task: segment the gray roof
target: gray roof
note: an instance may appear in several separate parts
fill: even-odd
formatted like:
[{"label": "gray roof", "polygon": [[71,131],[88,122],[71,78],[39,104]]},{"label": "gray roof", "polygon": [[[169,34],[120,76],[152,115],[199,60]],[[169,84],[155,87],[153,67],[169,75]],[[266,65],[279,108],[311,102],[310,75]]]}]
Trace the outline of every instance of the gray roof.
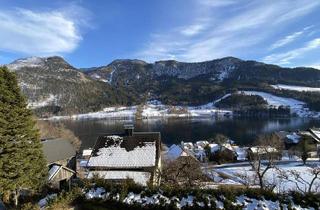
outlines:
[{"label": "gray roof", "polygon": [[43,146],[43,150],[47,163],[53,163],[60,160],[63,160],[74,157],[76,154],[76,150],[72,144],[67,140],[61,139],[52,139],[48,140],[42,141]]}]

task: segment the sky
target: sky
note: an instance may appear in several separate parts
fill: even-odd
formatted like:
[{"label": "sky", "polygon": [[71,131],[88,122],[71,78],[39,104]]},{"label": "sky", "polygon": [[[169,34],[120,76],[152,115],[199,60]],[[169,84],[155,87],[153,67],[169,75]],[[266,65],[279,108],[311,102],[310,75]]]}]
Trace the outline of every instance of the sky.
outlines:
[{"label": "sky", "polygon": [[56,55],[64,57],[69,63],[76,67],[89,67],[105,65],[116,59],[141,59],[149,62],[171,59],[188,62],[197,62],[232,56],[247,60],[255,60],[287,67],[306,66],[320,68],[320,0],[314,0],[76,0],[72,1],[62,0],[0,0],[0,64],[9,63],[19,58],[34,56],[51,56]]}]

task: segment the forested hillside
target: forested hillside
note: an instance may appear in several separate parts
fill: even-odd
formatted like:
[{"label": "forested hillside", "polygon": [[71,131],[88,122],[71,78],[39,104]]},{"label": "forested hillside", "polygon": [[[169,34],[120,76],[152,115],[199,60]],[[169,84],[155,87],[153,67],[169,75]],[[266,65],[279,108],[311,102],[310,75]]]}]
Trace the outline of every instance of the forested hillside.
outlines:
[{"label": "forested hillside", "polygon": [[[316,87],[320,87],[320,71],[312,68],[285,68],[253,61],[245,61],[231,57],[197,63],[185,63],[172,60],[149,63],[139,60],[116,60],[106,66],[83,69],[78,69],[69,64],[60,57],[54,57],[42,58],[34,57],[26,59],[21,59],[9,64],[8,68],[16,72],[22,89],[28,98],[29,105],[40,116],[44,117],[54,115],[61,115],[83,113],[97,111],[109,106],[132,105],[138,105],[154,99],[159,100],[164,104],[173,105],[200,105],[212,102],[228,93],[236,92],[238,90],[255,90],[268,92],[273,94],[297,99],[306,102],[311,109],[320,110],[320,92],[303,92],[275,89],[269,85],[282,84]],[[259,105],[263,101],[256,100]],[[242,101],[247,100],[243,97]]]}]

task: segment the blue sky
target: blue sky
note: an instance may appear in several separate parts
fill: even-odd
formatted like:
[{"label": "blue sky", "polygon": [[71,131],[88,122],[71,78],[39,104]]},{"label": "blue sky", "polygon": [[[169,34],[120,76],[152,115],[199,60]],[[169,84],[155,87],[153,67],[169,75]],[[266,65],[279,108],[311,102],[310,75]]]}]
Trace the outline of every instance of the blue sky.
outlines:
[{"label": "blue sky", "polygon": [[173,59],[190,62],[209,60],[226,56],[232,56],[248,60],[256,60],[290,67],[299,66],[312,66],[320,69],[320,1],[316,0],[171,0],[81,0],[77,1],[55,0],[0,0],[0,63],[8,63],[20,57],[61,55],[75,67],[88,67],[104,65],[115,59],[130,58],[142,59],[152,63],[156,60]]}]

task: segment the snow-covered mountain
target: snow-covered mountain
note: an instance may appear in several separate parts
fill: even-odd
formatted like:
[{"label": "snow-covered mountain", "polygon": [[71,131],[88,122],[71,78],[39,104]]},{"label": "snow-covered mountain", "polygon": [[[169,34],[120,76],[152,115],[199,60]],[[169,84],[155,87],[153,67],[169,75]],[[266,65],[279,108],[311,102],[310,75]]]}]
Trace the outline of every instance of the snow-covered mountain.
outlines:
[{"label": "snow-covered mountain", "polygon": [[157,100],[168,105],[197,106],[210,103],[227,94],[238,90],[263,91],[303,101],[314,109],[320,109],[320,93],[316,91],[306,93],[282,88],[273,88],[278,84],[320,88],[320,71],[312,68],[283,68],[279,66],[266,64],[254,61],[245,61],[237,58],[229,57],[214,60],[195,63],[178,62],[173,60],[161,61],[150,63],[140,60],[121,59],[116,60],[105,66],[82,69],[77,69],[58,56],[41,58],[36,56],[24,59],[19,59],[6,66],[16,72],[22,89],[28,98],[30,106],[36,109],[42,114],[66,114],[83,113],[91,111],[98,111],[109,106],[129,106],[138,105],[149,100]]},{"label": "snow-covered mountain", "polygon": [[62,113],[78,113],[91,111],[95,109],[98,110],[104,107],[108,104],[114,104],[109,101],[114,101],[113,94],[106,94],[110,92],[111,87],[105,83],[97,82],[87,75],[79,71],[68,63],[62,58],[57,56],[44,58],[34,57],[17,60],[6,66],[11,70],[16,72],[20,86],[24,94],[27,95],[29,107],[35,109],[39,115],[46,116]]}]

